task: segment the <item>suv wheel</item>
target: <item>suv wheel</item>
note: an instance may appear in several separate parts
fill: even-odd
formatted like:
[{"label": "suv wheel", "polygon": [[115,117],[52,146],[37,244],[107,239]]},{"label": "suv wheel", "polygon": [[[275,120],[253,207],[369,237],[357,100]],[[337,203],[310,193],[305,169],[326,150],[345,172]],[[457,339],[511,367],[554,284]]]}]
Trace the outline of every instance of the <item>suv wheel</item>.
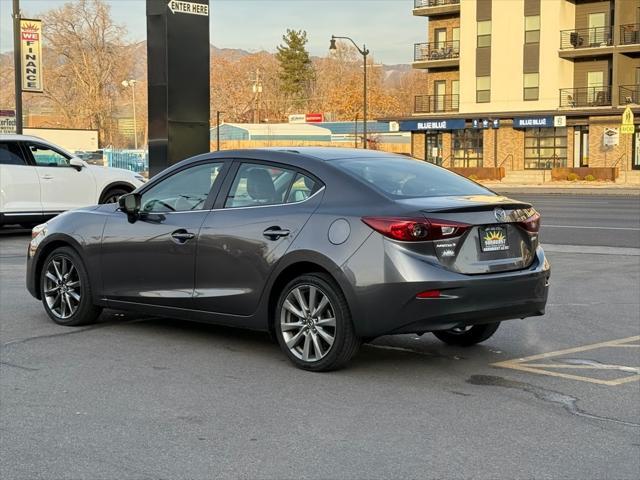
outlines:
[{"label": "suv wheel", "polygon": [[356,353],[361,343],[354,330],[350,312],[345,298],[341,290],[328,275],[316,273],[301,276],[288,283],[282,291],[277,306],[274,319],[276,336],[281,348],[294,365],[305,370],[318,371],[335,370],[345,365]]},{"label": "suv wheel", "polygon": [[102,204],[117,203],[120,197],[130,192],[122,188],[114,188],[105,192],[102,196],[99,203]]},{"label": "suv wheel", "polygon": [[491,337],[496,331],[500,325],[501,322],[469,326],[457,327],[449,330],[432,332],[436,337],[445,343],[452,345],[463,346],[471,346],[484,341]]},{"label": "suv wheel", "polygon": [[66,326],[78,326],[94,322],[100,314],[102,309],[93,305],[91,300],[92,296],[88,275],[80,257],[74,250],[68,247],[60,247],[49,254],[45,261],[41,274],[40,283],[42,302],[47,313],[54,322]]}]

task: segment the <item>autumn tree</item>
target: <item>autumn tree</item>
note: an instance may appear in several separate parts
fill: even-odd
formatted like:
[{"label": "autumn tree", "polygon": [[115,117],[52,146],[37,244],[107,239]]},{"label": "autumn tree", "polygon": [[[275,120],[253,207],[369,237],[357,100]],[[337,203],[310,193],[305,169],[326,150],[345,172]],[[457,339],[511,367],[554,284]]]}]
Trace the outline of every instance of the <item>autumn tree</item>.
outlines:
[{"label": "autumn tree", "polygon": [[283,43],[277,47],[276,58],[280,65],[280,72],[281,88],[283,92],[290,96],[293,100],[296,106],[302,105],[307,97],[314,77],[314,72],[312,62],[308,52],[306,46],[308,40],[306,31],[302,30],[299,31],[287,29],[286,34],[282,36]]},{"label": "autumn tree", "polygon": [[44,95],[65,118],[69,127],[98,129],[100,144],[112,144],[117,136],[117,127],[113,120],[120,97],[127,94],[120,86],[122,80],[130,78],[133,60],[124,41],[126,31],[124,27],[115,23],[110,14],[110,7],[102,0],[78,0],[43,14],[43,33],[47,50],[44,56],[45,86]]}]

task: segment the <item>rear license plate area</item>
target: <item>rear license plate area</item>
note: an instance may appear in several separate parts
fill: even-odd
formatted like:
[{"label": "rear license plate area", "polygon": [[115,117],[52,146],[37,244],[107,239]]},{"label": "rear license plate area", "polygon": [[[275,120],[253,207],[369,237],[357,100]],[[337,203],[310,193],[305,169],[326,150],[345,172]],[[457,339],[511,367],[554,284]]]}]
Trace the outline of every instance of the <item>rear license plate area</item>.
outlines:
[{"label": "rear license plate area", "polygon": [[507,234],[507,230],[505,226],[488,226],[479,228],[480,245],[482,252],[493,252],[509,250],[509,247]]}]

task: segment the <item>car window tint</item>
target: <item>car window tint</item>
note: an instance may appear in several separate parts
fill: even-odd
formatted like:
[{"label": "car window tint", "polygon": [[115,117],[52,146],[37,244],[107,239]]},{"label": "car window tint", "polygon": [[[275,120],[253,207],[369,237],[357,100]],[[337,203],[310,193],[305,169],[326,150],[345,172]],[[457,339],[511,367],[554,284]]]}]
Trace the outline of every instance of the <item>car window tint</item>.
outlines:
[{"label": "car window tint", "polygon": [[225,208],[233,208],[250,206],[271,205],[285,203],[285,199],[295,173],[293,171],[266,165],[243,163],[237,173],[229,193],[225,202]]},{"label": "car window tint", "polygon": [[495,195],[491,191],[461,176],[427,162],[394,156],[387,157],[348,159],[336,160],[335,164],[341,169],[390,196],[401,198],[461,195]]},{"label": "car window tint", "polygon": [[41,144],[29,144],[29,149],[33,156],[37,166],[58,167],[65,167],[69,166],[69,158],[59,152]]},{"label": "car window tint", "polygon": [[142,212],[164,212],[181,211],[202,210],[211,188],[218,177],[223,166],[222,162],[195,166],[181,171],[161,181],[142,194],[141,203]]},{"label": "car window tint", "polygon": [[287,197],[287,203],[294,203],[303,201],[307,199],[316,189],[316,182],[310,178],[301,174],[297,174],[290,189],[289,194]]},{"label": "car window tint", "polygon": [[26,163],[22,155],[20,148],[18,144],[14,142],[2,142],[0,145],[0,164],[11,165],[25,165]]}]

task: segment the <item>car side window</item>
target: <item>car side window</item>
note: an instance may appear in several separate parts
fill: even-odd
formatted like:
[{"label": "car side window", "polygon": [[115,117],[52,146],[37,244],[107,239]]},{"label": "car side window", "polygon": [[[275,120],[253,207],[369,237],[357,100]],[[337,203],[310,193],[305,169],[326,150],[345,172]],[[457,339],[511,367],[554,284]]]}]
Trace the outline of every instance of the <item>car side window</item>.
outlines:
[{"label": "car side window", "polygon": [[66,167],[70,166],[68,157],[57,151],[47,146],[41,144],[31,143],[28,146],[37,166],[54,167]]},{"label": "car side window", "polygon": [[291,186],[287,199],[287,203],[294,203],[306,200],[313,193],[317,190],[317,182],[307,176],[298,173]]},{"label": "car side window", "polygon": [[202,210],[211,189],[223,168],[223,161],[195,166],[181,171],[161,181],[144,192],[141,198],[141,212],[170,212]]},{"label": "car side window", "polygon": [[16,142],[0,142],[0,164],[9,165],[26,165],[26,161],[23,157],[19,144]]},{"label": "car side window", "polygon": [[285,203],[289,188],[296,172],[268,165],[247,163],[243,163],[237,173],[225,202],[225,208],[235,208],[240,207],[273,205]]}]

